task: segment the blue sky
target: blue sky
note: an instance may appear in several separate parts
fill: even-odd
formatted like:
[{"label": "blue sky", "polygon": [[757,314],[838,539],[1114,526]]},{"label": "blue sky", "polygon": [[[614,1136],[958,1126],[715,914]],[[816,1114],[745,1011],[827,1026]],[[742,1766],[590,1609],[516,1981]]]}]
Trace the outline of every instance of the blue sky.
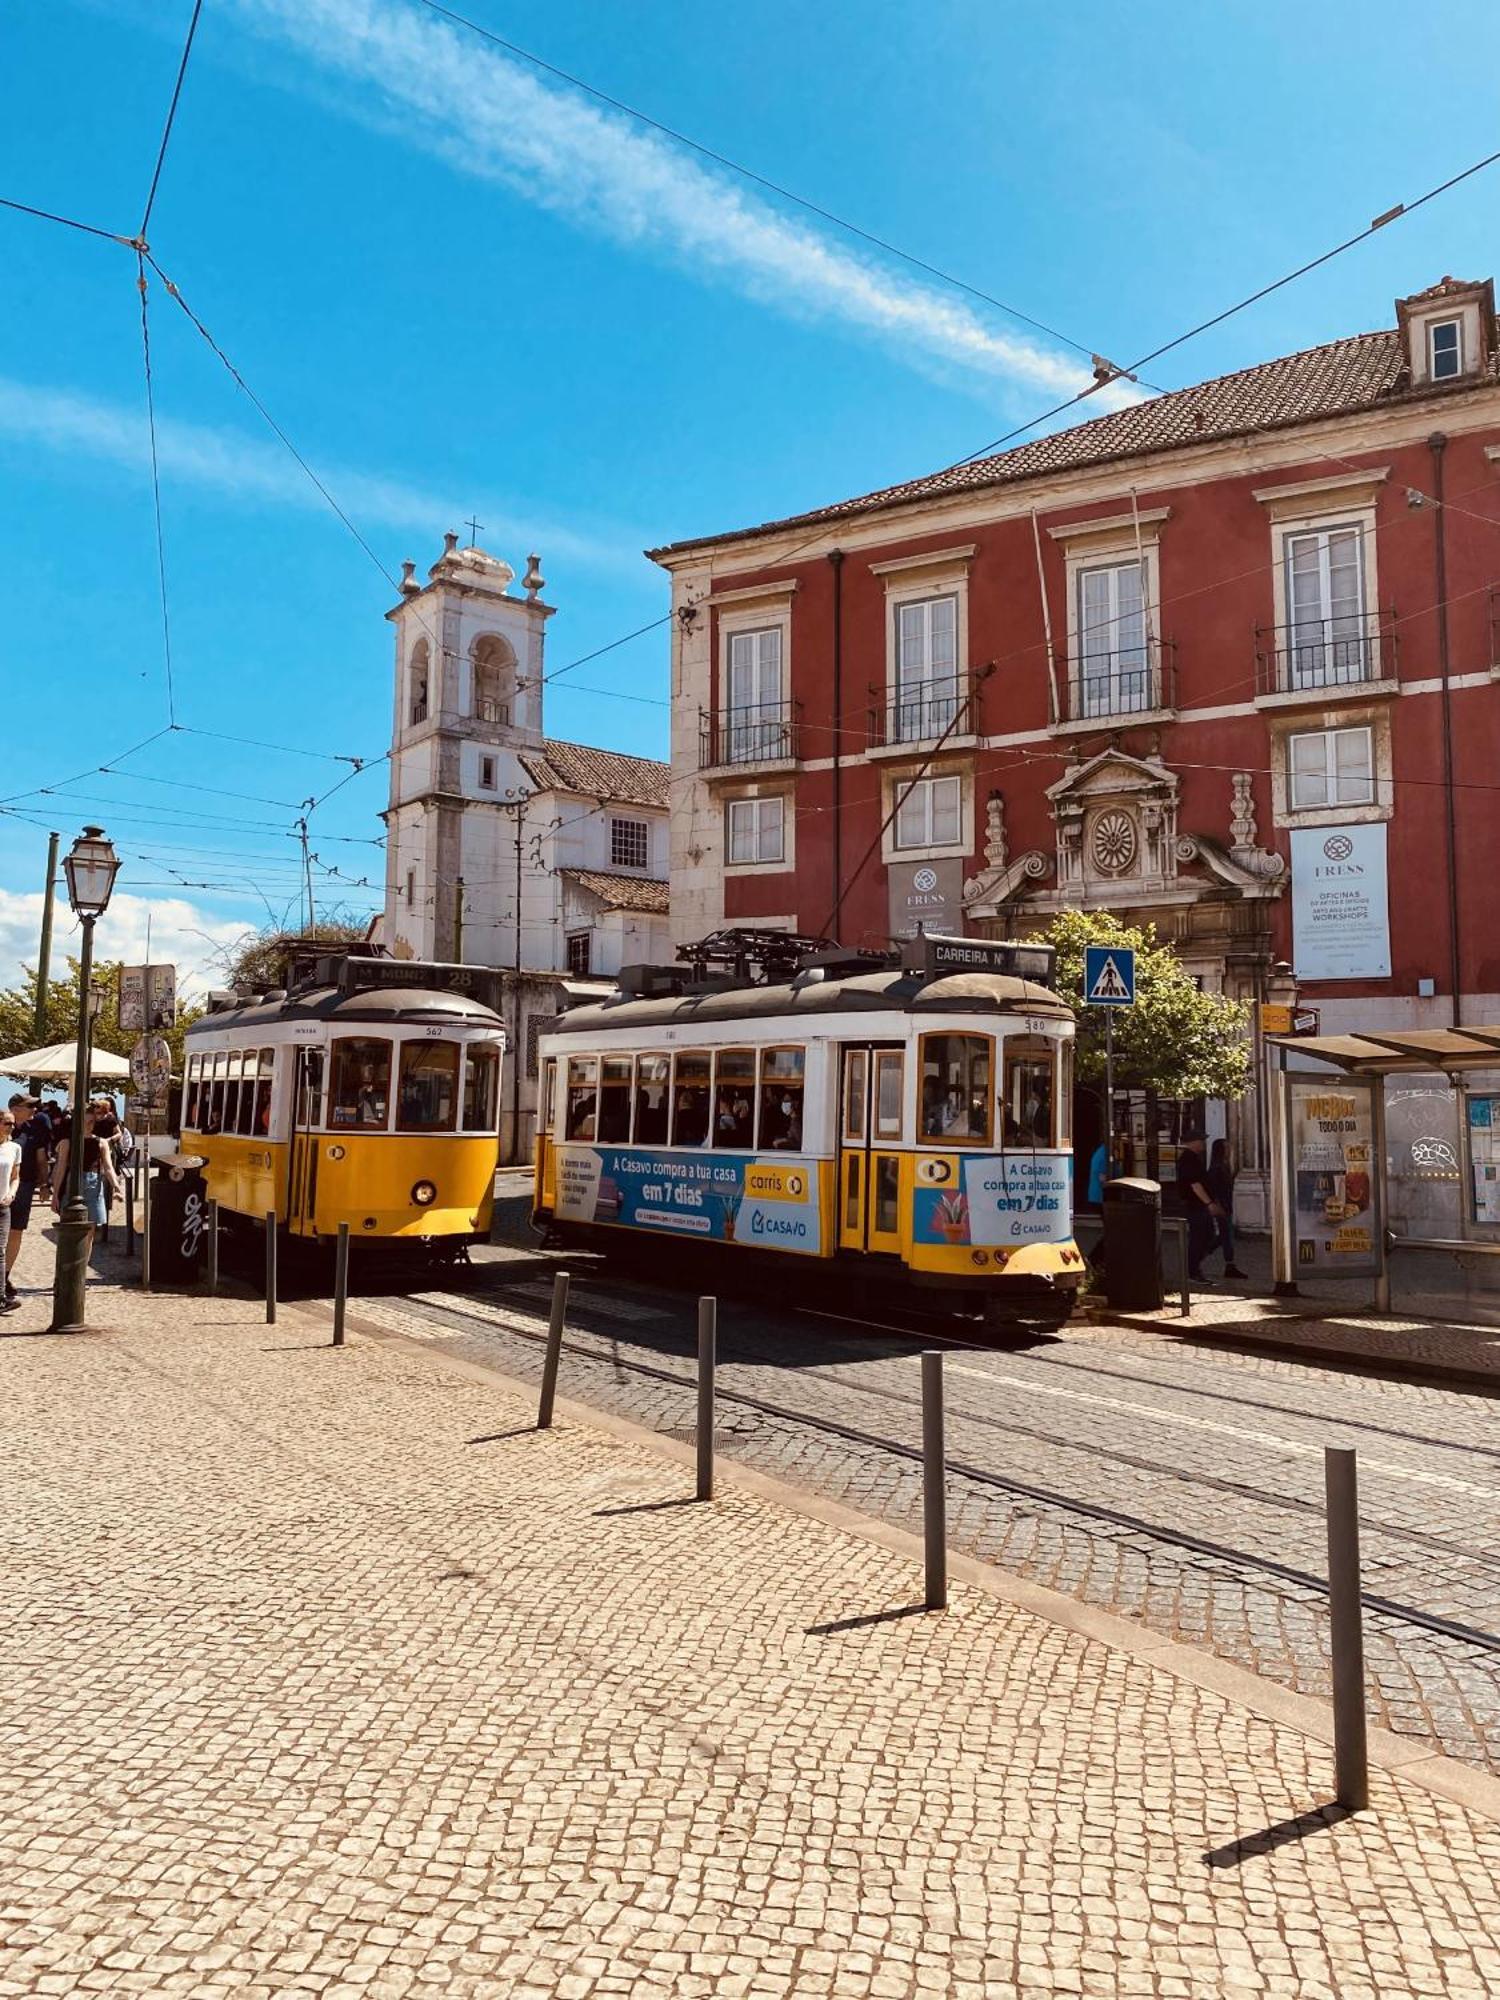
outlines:
[{"label": "blue sky", "polygon": [[[413,0],[207,0],[149,236],[159,262],[390,568],[434,559],[442,533],[477,509],[482,541],[515,564],[539,548],[554,604],[548,663],[553,670],[661,614],[668,595],[643,546],[775,515],[929,469],[977,448],[1087,379],[1083,356],[843,235],[464,33]],[[544,11],[470,0],[459,10],[550,61],[1123,362],[1362,226],[1493,148],[1500,15],[1455,0],[1427,19],[1395,4],[1011,7],[977,0],[556,4]],[[133,256],[122,248],[0,211],[9,310],[0,315],[0,508],[12,588],[0,667],[10,725],[5,795],[111,759],[167,721]],[[194,728],[368,759],[387,747],[390,705],[389,588],[158,284],[152,314],[177,717]],[[351,767],[180,732],[107,774],[14,805],[44,825],[0,814],[0,956],[30,954],[48,826],[102,819],[128,855],[108,950],[135,951],[151,906],[157,951],[189,964],[295,899],[296,811]],[[133,234],[139,219],[191,0],[26,0],[9,15],[0,81],[0,194]],[[1499,263],[1500,167],[1166,359],[1151,378],[1168,387],[1391,319],[1391,300],[1448,272],[1484,277]],[[547,694],[550,733],[664,755],[666,650],[657,632],[563,679]],[[312,818],[322,900],[362,911],[378,900],[383,770],[351,781]]]}]

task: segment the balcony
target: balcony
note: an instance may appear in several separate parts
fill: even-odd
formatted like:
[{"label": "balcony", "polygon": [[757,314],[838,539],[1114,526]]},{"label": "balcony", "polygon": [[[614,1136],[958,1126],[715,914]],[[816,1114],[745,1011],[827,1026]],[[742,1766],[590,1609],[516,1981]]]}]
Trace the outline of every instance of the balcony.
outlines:
[{"label": "balcony", "polygon": [[1291,625],[1256,629],[1256,698],[1259,705],[1284,706],[1363,698],[1396,692],[1397,641],[1395,612],[1387,610],[1317,619],[1302,619]]},{"label": "balcony", "polygon": [[511,719],[511,704],[507,701],[485,697],[475,698],[473,712],[476,720],[492,725],[509,726]]},{"label": "balcony", "polygon": [[700,770],[743,774],[749,771],[792,767],[798,759],[802,704],[791,700],[730,708],[716,716],[700,710]]},{"label": "balcony", "polygon": [[1171,720],[1176,709],[1176,649],[1173,640],[1153,639],[1144,644],[1111,652],[1097,652],[1062,662],[1065,672],[1054,679],[1054,700],[1061,705],[1061,713],[1054,715],[1051,726],[1055,733],[1083,733],[1112,725]]},{"label": "balcony", "polygon": [[896,754],[944,740],[944,748],[971,745],[977,732],[977,684],[973,675],[966,673],[915,682],[892,694],[871,688],[875,700],[869,712],[869,753],[874,754]]}]

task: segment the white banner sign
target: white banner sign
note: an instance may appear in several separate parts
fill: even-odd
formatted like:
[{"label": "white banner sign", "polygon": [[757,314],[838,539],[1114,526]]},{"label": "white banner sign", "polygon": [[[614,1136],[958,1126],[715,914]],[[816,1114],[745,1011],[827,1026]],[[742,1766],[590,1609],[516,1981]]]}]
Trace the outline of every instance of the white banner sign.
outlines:
[{"label": "white banner sign", "polygon": [[1389,978],[1391,971],[1386,857],[1386,824],[1380,823],[1293,830],[1291,835],[1294,969],[1300,981]]}]

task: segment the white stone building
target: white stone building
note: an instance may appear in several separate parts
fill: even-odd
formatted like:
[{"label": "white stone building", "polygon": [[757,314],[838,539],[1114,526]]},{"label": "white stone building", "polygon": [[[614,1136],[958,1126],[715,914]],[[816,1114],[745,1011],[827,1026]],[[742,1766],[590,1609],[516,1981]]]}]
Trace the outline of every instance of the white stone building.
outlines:
[{"label": "white stone building", "polygon": [[401,603],[387,614],[396,628],[395,684],[383,939],[395,955],[492,965],[510,973],[507,1014],[514,1052],[502,1128],[502,1159],[530,1158],[535,1096],[536,1021],[556,1014],[570,986],[609,978],[627,963],[671,961],[668,891],[668,764],[544,737],[545,627],[550,615],[536,556],[530,557],[520,596],[511,593],[514,571],[500,559],[449,536],[424,585],[405,564]]}]

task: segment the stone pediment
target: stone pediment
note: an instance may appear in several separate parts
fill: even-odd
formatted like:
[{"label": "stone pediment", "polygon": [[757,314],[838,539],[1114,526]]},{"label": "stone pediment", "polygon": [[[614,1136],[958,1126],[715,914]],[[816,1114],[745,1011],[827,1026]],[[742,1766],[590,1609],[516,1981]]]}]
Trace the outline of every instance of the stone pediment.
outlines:
[{"label": "stone pediment", "polygon": [[1053,802],[1054,812],[1063,801],[1075,801],[1081,804],[1093,799],[1133,795],[1166,794],[1175,802],[1179,780],[1164,764],[1111,748],[1100,752],[1066,772],[1058,782],[1048,788],[1046,796]]}]

